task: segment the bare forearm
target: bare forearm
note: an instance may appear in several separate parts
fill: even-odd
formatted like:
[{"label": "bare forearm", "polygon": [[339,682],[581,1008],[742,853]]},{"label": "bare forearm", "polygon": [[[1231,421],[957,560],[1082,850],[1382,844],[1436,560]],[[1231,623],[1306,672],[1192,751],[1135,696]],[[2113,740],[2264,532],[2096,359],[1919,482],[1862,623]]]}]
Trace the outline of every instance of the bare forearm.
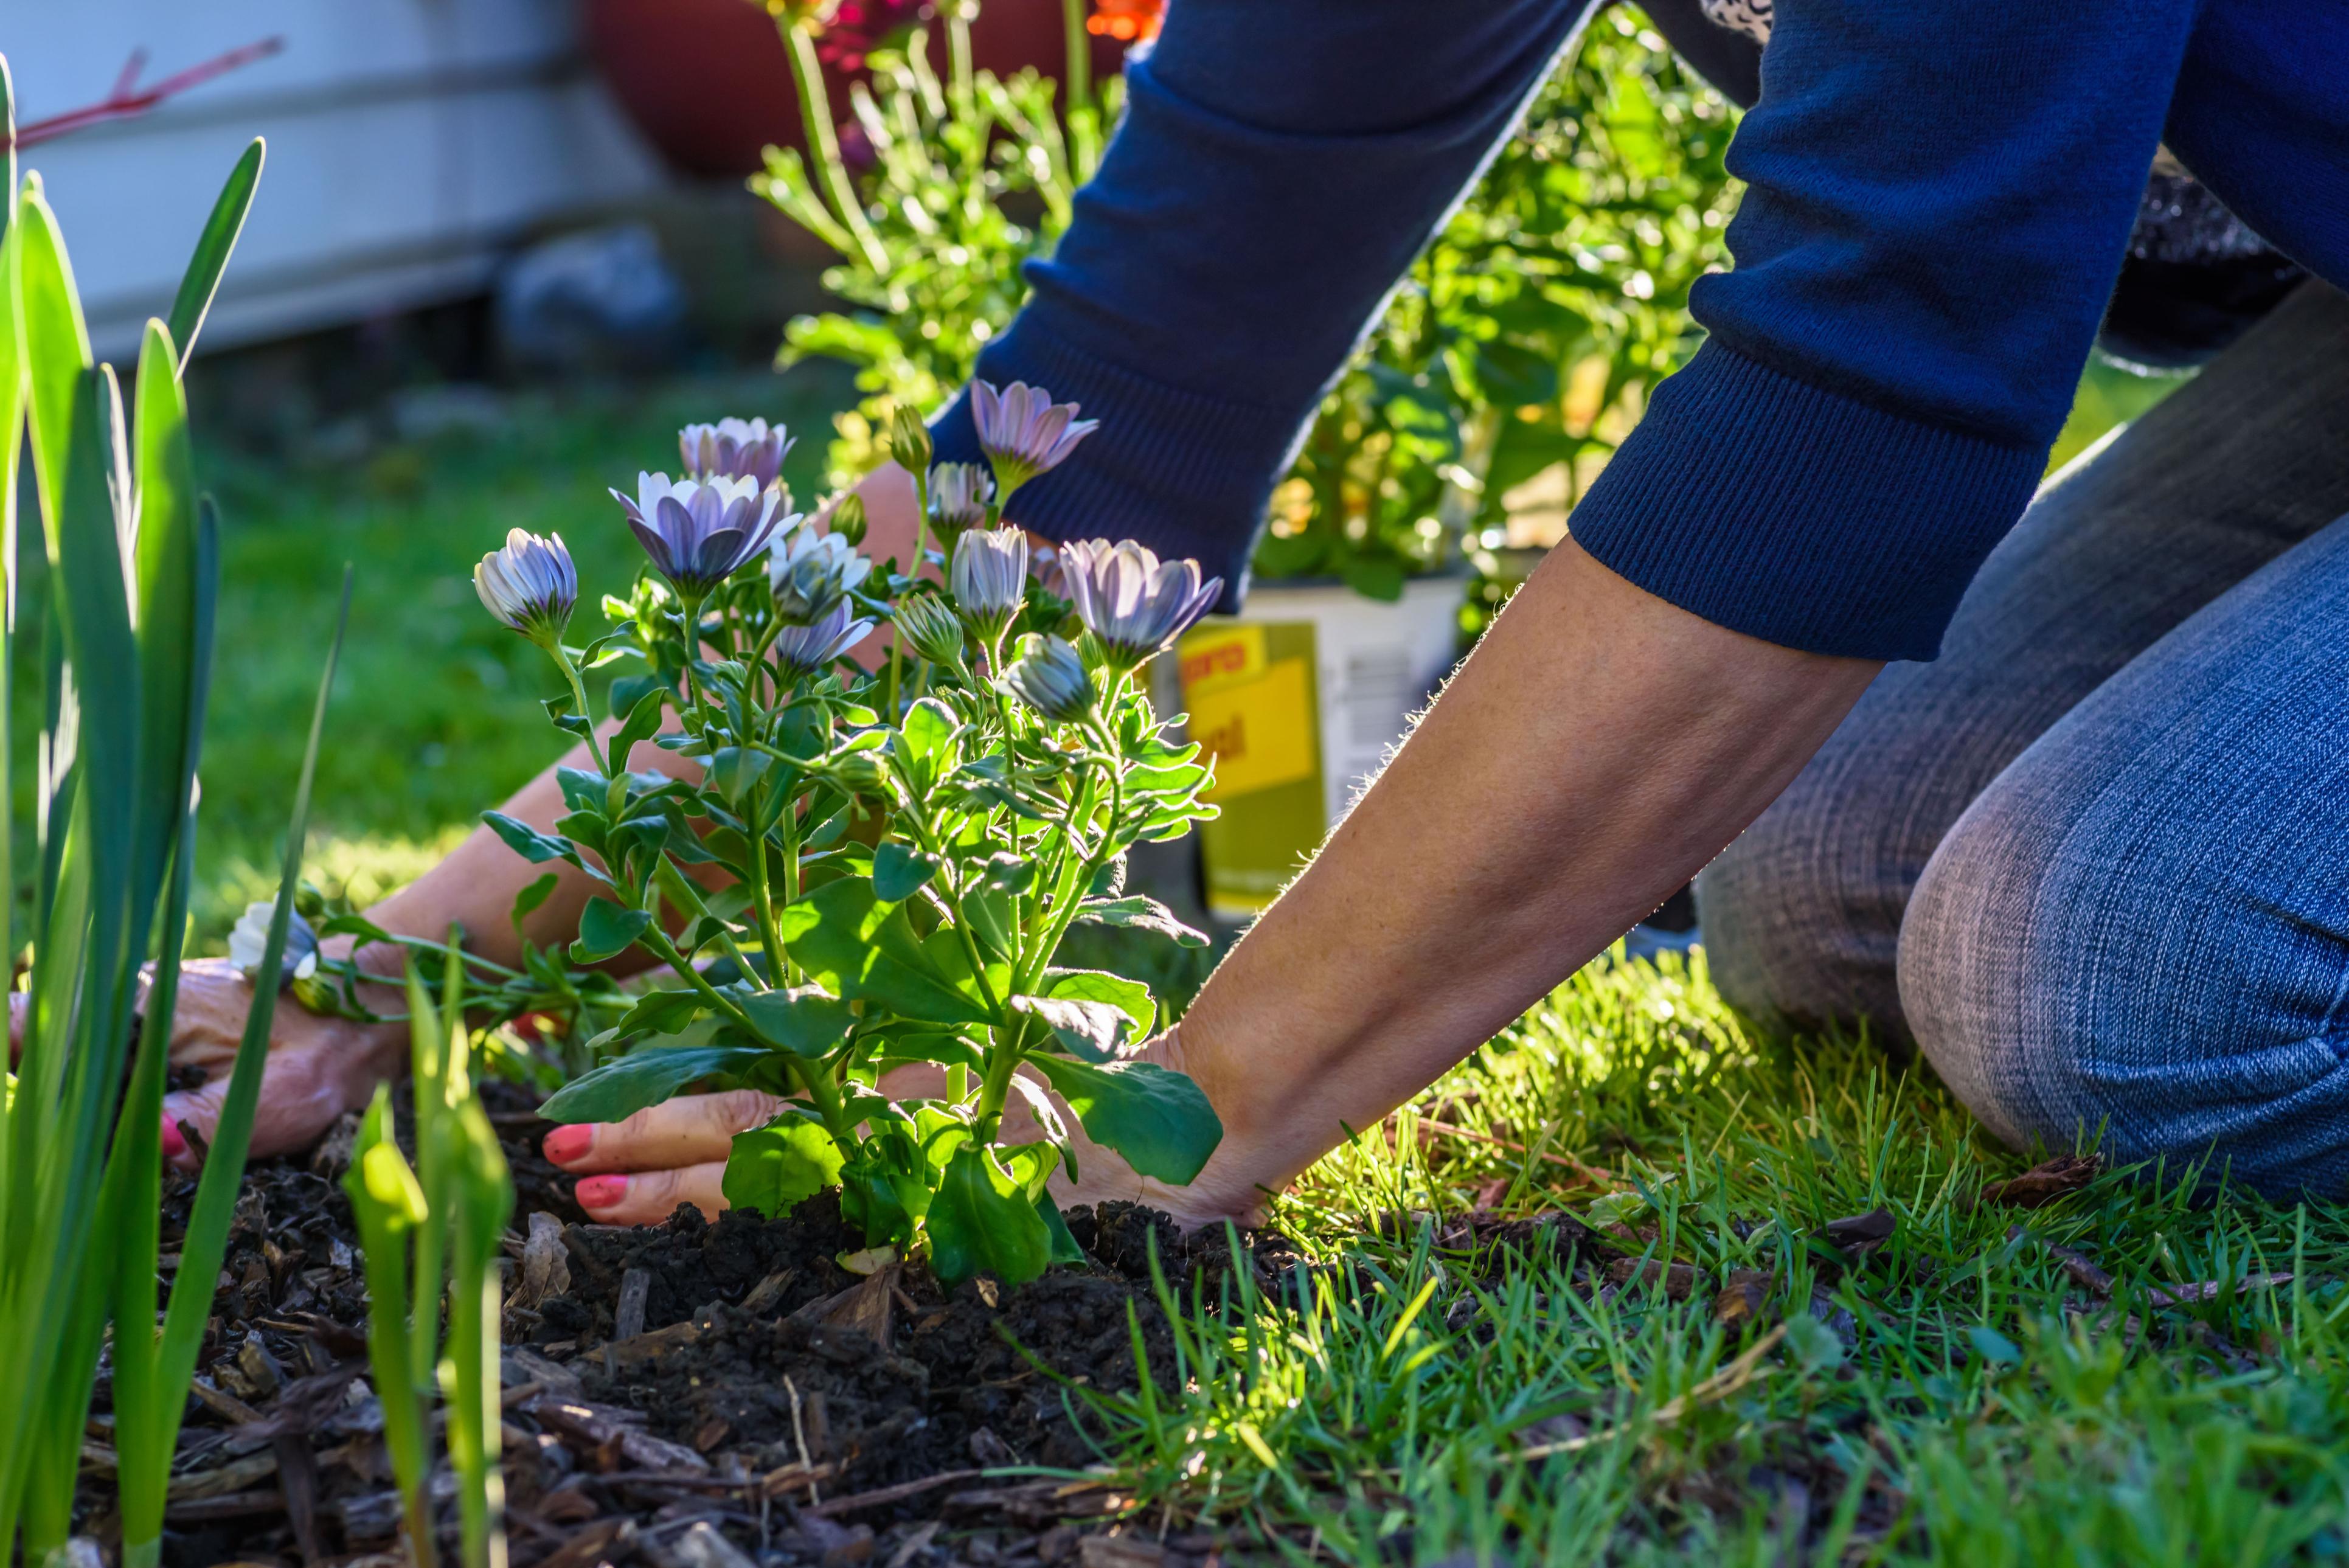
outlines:
[{"label": "bare forearm", "polygon": [[1782,789],[1857,698],[1878,665],[1794,652],[1715,627],[1626,583],[1567,543],[1542,566],[1312,866],[1232,952],[1180,1027],[1179,1057],[1217,1104],[1230,1135],[1208,1181],[1276,1188],[1353,1129],[1367,1128],[1466,1054],[1648,913],[1740,831]]}]

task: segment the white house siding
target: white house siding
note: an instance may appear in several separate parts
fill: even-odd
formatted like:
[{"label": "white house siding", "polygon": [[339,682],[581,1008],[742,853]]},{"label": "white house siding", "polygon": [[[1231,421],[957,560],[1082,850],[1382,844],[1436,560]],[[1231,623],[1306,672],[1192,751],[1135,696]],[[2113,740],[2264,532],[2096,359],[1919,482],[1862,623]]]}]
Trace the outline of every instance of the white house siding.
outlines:
[{"label": "white house siding", "polygon": [[100,354],[125,356],[147,316],[166,313],[184,260],[225,174],[253,135],[266,137],[269,155],[258,198],[203,337],[210,350],[460,296],[483,287],[502,253],[530,233],[625,203],[660,182],[658,163],[620,119],[579,50],[571,0],[0,0],[0,43],[16,77],[19,124],[104,99],[132,49],[148,49],[147,82],[263,37],[283,36],[285,51],[177,97],[141,118],[88,129],[26,151],[61,219]]}]

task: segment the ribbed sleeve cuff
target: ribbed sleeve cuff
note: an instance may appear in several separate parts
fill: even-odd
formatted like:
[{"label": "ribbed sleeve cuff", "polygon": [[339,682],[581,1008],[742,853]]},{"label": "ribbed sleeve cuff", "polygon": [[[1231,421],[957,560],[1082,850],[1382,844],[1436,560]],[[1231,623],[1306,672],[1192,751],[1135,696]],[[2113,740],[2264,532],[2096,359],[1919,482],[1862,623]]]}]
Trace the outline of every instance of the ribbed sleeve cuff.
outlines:
[{"label": "ribbed sleeve cuff", "polygon": [[[1275,483],[1287,469],[1309,409],[1286,409],[1201,397],[1145,379],[1062,341],[1039,322],[1032,305],[1003,337],[980,354],[977,375],[1000,387],[1017,379],[1047,389],[1057,401],[1074,401],[1102,424],[1061,467],[1021,487],[1011,508],[1019,523],[1056,542],[1094,537],[1134,540],[1164,557],[1191,558],[1226,584],[1221,610],[1235,611],[1245,591],[1249,556]],[[938,460],[982,462],[966,387],[930,427]]]},{"label": "ribbed sleeve cuff", "polygon": [[1713,623],[1797,650],[1886,660],[1930,660],[1981,561],[2022,514],[2044,470],[2044,449],[2022,449],[1888,413],[1774,371],[1713,340],[1657,389],[1646,415],[1570,516],[1570,534],[1580,548],[1632,583]]}]

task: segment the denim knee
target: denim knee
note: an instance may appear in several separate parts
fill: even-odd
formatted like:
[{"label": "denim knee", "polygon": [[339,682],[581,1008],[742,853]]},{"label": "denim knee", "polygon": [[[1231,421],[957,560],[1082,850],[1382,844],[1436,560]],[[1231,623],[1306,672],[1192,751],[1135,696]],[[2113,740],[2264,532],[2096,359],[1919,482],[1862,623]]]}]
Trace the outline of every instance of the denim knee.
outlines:
[{"label": "denim knee", "polygon": [[1877,815],[1837,776],[1817,769],[1804,773],[1774,805],[1699,875],[1694,893],[1711,975],[1725,1000],[1747,1013],[1807,1028],[1865,1023],[1880,1037],[1903,1038],[1895,968],[1900,908],[1908,889],[1878,874],[1868,843]]},{"label": "denim knee", "polygon": [[2060,727],[2054,744],[2028,753],[1971,807],[1930,861],[1908,909],[1897,959],[1904,1012],[1920,1050],[1952,1091],[2003,1141],[2064,1150],[2092,1141],[2116,1161],[2167,1161],[2171,1176],[2195,1162],[2272,1195],[2339,1196],[2349,1182],[2349,952],[2336,896],[2298,889],[2277,854],[2278,823],[2230,820],[2220,802],[2200,821],[2123,789],[2097,789],[2088,775],[2112,771],[2100,758],[2064,756]]}]

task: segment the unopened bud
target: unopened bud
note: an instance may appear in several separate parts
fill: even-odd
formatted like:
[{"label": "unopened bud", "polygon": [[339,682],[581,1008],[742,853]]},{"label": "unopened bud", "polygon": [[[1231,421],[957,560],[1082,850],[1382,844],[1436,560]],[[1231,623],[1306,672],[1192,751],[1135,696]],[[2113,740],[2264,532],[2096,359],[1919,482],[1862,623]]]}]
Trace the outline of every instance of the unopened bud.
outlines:
[{"label": "unopened bud", "polygon": [[918,475],[926,471],[932,460],[933,446],[926,428],[909,405],[900,403],[895,407],[893,419],[891,439],[893,456],[899,466],[909,473]]},{"label": "unopened bud", "polygon": [[865,536],[868,524],[864,504],[860,495],[851,492],[844,495],[835,503],[830,517],[830,531],[853,546],[861,544]]}]

